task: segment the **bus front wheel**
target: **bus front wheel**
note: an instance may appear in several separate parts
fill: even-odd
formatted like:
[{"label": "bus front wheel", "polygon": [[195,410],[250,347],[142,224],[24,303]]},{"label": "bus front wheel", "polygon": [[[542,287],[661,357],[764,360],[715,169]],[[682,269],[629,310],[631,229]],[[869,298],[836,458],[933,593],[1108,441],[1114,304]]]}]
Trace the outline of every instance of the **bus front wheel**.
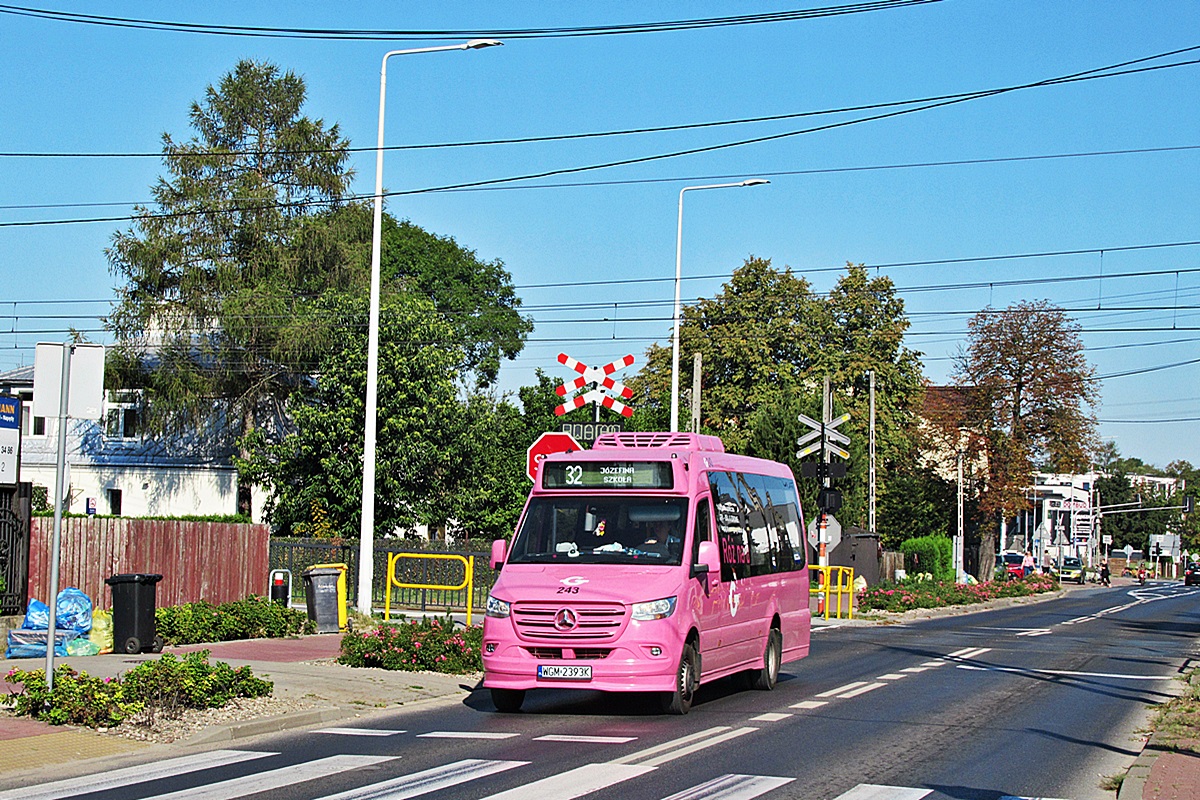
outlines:
[{"label": "bus front wheel", "polygon": [[526,690],[492,688],[490,690],[492,702],[498,711],[502,713],[514,713],[520,710],[525,698]]},{"label": "bus front wheel", "polygon": [[662,700],[663,709],[668,713],[679,715],[684,715],[689,712],[693,701],[695,688],[698,681],[696,651],[691,643],[684,646],[676,674],[674,691],[663,693]]}]

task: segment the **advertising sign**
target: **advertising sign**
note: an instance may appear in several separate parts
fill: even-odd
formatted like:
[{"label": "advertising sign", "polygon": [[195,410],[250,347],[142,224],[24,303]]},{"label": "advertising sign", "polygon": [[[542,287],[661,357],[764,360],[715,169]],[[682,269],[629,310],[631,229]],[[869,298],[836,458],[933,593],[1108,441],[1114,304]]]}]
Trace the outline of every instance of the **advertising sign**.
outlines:
[{"label": "advertising sign", "polygon": [[20,424],[21,402],[19,398],[10,396],[0,396],[0,485],[11,485],[17,482],[20,435]]}]

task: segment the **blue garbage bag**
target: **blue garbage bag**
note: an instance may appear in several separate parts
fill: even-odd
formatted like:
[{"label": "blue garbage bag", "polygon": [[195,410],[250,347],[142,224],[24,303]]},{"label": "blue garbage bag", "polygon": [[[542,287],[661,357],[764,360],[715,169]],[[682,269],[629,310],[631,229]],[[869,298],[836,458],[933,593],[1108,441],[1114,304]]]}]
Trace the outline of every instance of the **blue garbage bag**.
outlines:
[{"label": "blue garbage bag", "polygon": [[74,631],[85,634],[91,630],[93,605],[91,600],[84,592],[74,587],[69,587],[59,592],[56,599],[56,629]]},{"label": "blue garbage bag", "polygon": [[27,612],[21,626],[22,629],[33,630],[47,630],[49,627],[49,607],[44,603],[35,599],[31,599],[28,605]]},{"label": "blue garbage bag", "polygon": [[[46,657],[48,630],[18,629],[9,631],[5,659]],[[55,631],[55,655],[64,658],[68,656],[68,645],[80,635],[74,631]]]}]

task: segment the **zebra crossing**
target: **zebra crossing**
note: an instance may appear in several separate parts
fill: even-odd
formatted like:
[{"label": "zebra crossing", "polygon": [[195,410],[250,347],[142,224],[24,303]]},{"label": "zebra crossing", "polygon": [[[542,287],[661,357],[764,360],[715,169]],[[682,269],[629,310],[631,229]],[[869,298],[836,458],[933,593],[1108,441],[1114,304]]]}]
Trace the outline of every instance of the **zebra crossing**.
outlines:
[{"label": "zebra crossing", "polygon": [[[163,760],[152,764],[109,771],[89,778],[54,781],[0,793],[0,800],[40,800],[63,799],[126,789],[143,800],[229,800],[285,790],[293,797],[296,789],[312,781],[399,761],[400,757],[341,754],[254,772],[238,777],[204,781],[206,771],[278,756],[277,752],[226,749]],[[650,747],[625,758],[588,764],[493,792],[489,778],[531,766],[532,761],[470,758],[374,782],[334,794],[312,795],[313,800],[406,800],[442,792],[456,800],[571,800],[588,796],[609,797],[625,794],[623,784],[655,772],[662,764],[679,757],[669,749],[678,741]],[[722,774],[666,796],[660,800],[754,800],[782,789],[797,780],[795,776]],[[920,800],[933,793],[929,788],[860,784],[830,800]],[[714,729],[689,736],[691,750],[741,734],[744,729]],[[193,787],[155,794],[144,792],[162,779],[191,775],[199,780]],[[359,737],[366,729],[345,728],[320,731]],[[1003,800],[1028,800],[1008,796]]]}]

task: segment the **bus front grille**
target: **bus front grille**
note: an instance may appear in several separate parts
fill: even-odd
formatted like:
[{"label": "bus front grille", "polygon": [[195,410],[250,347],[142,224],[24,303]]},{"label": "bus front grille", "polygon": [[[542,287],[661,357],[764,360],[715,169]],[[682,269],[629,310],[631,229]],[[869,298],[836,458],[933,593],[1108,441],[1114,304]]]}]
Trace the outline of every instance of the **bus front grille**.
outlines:
[{"label": "bus front grille", "polygon": [[512,606],[512,616],[519,635],[526,639],[553,641],[578,641],[601,642],[614,640],[619,635],[625,620],[625,607],[619,604],[582,604],[570,606],[544,603],[517,603]]}]

